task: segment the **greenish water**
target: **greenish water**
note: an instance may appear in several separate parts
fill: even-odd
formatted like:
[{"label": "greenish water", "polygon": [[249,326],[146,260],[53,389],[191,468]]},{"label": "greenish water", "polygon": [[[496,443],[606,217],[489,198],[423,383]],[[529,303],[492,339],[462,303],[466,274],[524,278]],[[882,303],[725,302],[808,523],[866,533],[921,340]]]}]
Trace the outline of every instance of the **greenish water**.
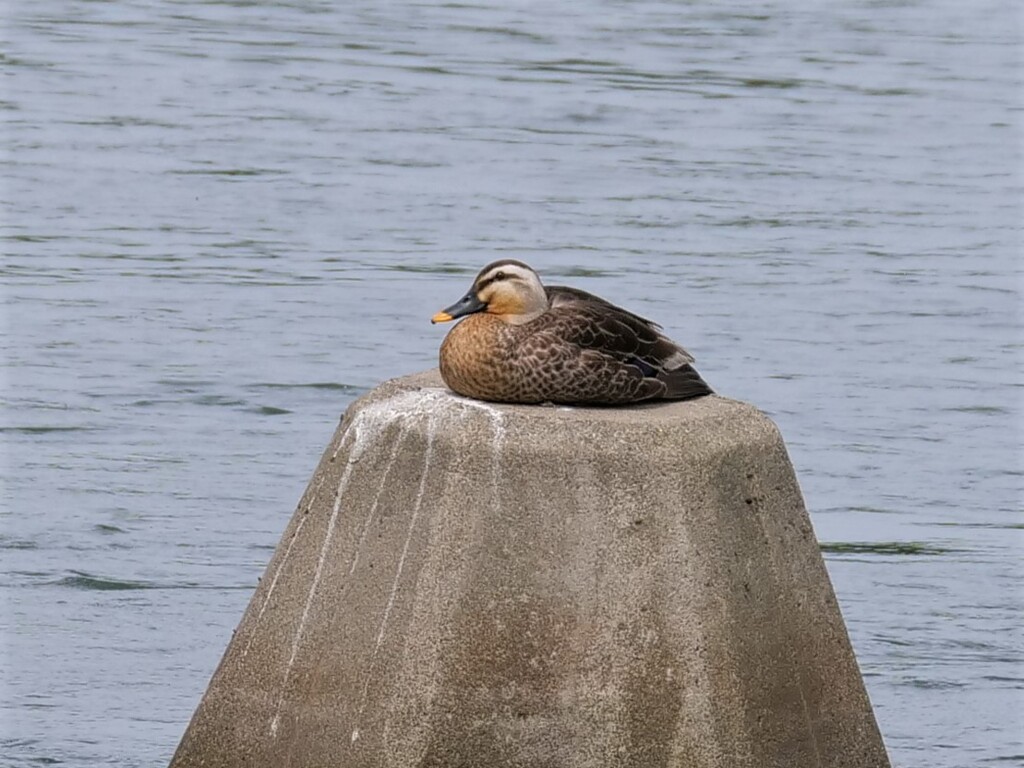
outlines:
[{"label": "greenish water", "polygon": [[722,394],[754,402],[777,420],[787,440],[888,748],[901,768],[1024,765],[1021,587],[1022,502],[1020,12],[1012,2],[680,3],[459,4],[140,2],[59,4],[43,0],[11,6],[3,24],[3,293],[3,515],[0,519],[0,765],[165,766],[344,407],[381,379],[431,367],[443,333],[428,318],[464,292],[472,275],[491,259],[511,257],[654,318],[696,355],[702,375]]}]

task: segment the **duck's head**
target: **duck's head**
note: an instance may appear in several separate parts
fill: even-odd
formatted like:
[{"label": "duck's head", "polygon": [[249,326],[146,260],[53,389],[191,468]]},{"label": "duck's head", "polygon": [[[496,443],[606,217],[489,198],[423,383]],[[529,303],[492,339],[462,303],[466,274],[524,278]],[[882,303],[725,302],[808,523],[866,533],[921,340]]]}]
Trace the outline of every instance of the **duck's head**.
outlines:
[{"label": "duck's head", "polygon": [[549,303],[545,290],[536,272],[526,264],[515,260],[501,260],[486,266],[476,277],[470,290],[456,303],[433,316],[431,323],[447,322],[463,316],[483,311],[495,315],[504,322],[515,325],[531,321],[548,309]]}]

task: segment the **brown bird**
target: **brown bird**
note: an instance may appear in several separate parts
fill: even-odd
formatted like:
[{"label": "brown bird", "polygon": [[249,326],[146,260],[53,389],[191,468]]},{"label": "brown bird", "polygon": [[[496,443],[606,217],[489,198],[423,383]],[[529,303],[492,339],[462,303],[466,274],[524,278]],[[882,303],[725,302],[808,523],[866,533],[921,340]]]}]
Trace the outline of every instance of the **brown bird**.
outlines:
[{"label": "brown bird", "polygon": [[455,393],[481,400],[515,403],[624,404],[657,399],[689,399],[713,393],[692,366],[693,356],[661,332],[661,326],[584,291],[564,286],[544,286],[533,269],[517,260],[501,260],[488,265],[477,275],[470,290],[459,301],[433,316],[432,323],[446,322],[465,316],[448,334],[440,349],[440,372],[445,382]]}]

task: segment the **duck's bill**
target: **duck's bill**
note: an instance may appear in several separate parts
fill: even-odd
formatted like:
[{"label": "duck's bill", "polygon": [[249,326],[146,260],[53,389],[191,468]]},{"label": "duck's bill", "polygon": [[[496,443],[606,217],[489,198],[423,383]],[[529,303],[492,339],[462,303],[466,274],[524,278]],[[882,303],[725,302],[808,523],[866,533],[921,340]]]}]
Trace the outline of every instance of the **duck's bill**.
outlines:
[{"label": "duck's bill", "polygon": [[457,302],[449,307],[437,313],[430,319],[433,324],[439,323],[448,322],[463,316],[475,313],[485,309],[487,305],[480,301],[476,295],[475,291],[471,290]]}]

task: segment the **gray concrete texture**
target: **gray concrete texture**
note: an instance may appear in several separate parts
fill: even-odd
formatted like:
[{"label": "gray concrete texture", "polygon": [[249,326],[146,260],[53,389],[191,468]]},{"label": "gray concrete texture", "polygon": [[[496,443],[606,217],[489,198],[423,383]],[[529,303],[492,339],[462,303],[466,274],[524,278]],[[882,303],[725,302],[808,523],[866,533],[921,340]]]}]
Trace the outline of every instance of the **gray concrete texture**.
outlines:
[{"label": "gray concrete texture", "polygon": [[435,371],[387,382],[352,405],[324,455],[174,757],[172,768],[250,766],[320,768],[772,768],[888,766],[888,761],[784,443],[772,421],[751,406],[719,397],[617,409],[494,405],[459,398],[445,389]]}]

